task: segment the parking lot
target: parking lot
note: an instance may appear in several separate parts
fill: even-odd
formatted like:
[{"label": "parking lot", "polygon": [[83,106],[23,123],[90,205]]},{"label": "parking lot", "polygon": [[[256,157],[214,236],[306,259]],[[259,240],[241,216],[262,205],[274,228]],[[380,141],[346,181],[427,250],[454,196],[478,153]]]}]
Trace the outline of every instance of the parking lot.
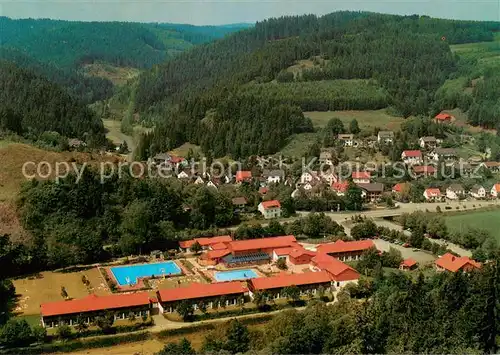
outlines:
[{"label": "parking lot", "polygon": [[437,258],[429,252],[418,250],[418,251],[411,248],[406,248],[398,244],[393,243],[380,239],[375,239],[374,242],[377,248],[382,251],[388,251],[392,247],[400,251],[404,259],[412,258],[416,261],[422,266],[422,265],[434,262]]}]

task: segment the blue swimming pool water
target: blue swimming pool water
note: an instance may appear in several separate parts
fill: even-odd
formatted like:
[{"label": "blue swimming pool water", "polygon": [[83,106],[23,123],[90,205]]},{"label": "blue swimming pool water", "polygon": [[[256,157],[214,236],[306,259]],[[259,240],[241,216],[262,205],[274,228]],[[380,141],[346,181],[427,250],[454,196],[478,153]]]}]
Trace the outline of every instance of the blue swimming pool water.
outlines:
[{"label": "blue swimming pool water", "polygon": [[256,278],[259,276],[253,270],[249,269],[244,269],[242,270],[238,270],[219,272],[215,272],[214,276],[216,280],[216,281],[221,282],[225,281],[242,280],[254,278]]},{"label": "blue swimming pool water", "polygon": [[172,261],[167,261],[167,262],[144,264],[133,265],[125,266],[111,267],[111,271],[120,286],[125,286],[131,284],[136,284],[138,278],[156,276],[160,276],[177,275],[182,273],[181,269]]}]

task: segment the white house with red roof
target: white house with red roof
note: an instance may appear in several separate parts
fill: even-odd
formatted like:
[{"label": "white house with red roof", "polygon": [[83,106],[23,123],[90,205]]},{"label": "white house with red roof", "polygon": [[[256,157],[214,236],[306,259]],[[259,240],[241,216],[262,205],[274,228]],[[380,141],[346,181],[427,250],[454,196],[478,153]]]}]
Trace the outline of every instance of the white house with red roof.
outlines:
[{"label": "white house with red roof", "polygon": [[339,196],[344,196],[348,189],[349,185],[348,181],[338,181],[340,182],[333,183],[331,186],[333,191]]},{"label": "white house with red roof", "polygon": [[327,254],[318,254],[311,260],[311,270],[321,270],[325,271],[329,273],[333,284],[337,287],[342,287],[349,283],[357,283],[359,279],[359,274],[356,270],[333,257]]},{"label": "white house with red roof", "polygon": [[406,150],[402,152],[401,157],[402,160],[405,164],[410,165],[417,165],[422,163],[423,162],[422,153],[420,150]]},{"label": "white house with red roof", "polygon": [[423,194],[424,198],[428,201],[438,201],[442,200],[443,196],[438,188],[427,188],[424,192]]},{"label": "white house with red roof", "polygon": [[402,261],[399,267],[399,269],[405,271],[409,271],[417,267],[417,263],[413,258],[409,258]]},{"label": "white house with red roof", "polygon": [[235,179],[237,183],[248,182],[250,182],[252,179],[252,172],[250,171],[237,171],[236,173],[236,177]]},{"label": "white house with red roof", "polygon": [[500,184],[494,184],[490,192],[490,195],[493,197],[498,198],[500,195]]},{"label": "white house with red roof", "polygon": [[365,172],[356,171],[358,172],[353,172],[352,175],[353,182],[357,184],[366,184],[370,183],[371,179],[371,173],[369,172],[363,171]]},{"label": "white house with red roof", "polygon": [[453,116],[447,113],[442,112],[442,113],[437,114],[435,117],[435,121],[438,123],[447,123],[451,122],[454,118]]},{"label": "white house with red roof", "polygon": [[445,271],[454,272],[461,271],[468,272],[481,268],[481,264],[470,258],[466,256],[458,257],[450,253],[446,253],[435,261],[435,266],[438,271]]},{"label": "white house with red roof", "polygon": [[84,298],[71,300],[46,303],[40,304],[41,322],[43,327],[50,328],[55,327],[61,324],[72,326],[77,325],[80,317],[87,325],[93,323],[96,317],[104,316],[107,312],[112,312],[115,320],[120,320],[127,319],[132,312],[136,317],[140,317],[144,315],[149,316],[151,309],[151,302],[149,294],[145,291],[140,293],[126,294],[118,294],[107,296],[99,296],[92,294]]},{"label": "white house with red roof", "polygon": [[281,205],[279,201],[277,200],[273,200],[269,201],[264,201],[258,204],[258,211],[261,212],[265,219],[269,219],[282,217],[281,216]]}]

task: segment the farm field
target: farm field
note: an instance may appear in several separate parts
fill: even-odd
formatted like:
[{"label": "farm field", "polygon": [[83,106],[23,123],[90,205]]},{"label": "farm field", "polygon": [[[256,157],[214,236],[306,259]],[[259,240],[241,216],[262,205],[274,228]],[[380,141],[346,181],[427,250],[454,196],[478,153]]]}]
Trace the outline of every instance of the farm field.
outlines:
[{"label": "farm field", "polygon": [[336,117],[341,120],[346,128],[353,119],[357,120],[361,129],[367,131],[372,131],[376,127],[385,130],[399,130],[401,125],[405,120],[401,117],[396,117],[388,114],[384,108],[380,110],[370,110],[334,111],[321,112],[315,111],[304,112],[304,116],[310,118],[315,128],[320,128],[325,127],[329,120]]},{"label": "farm field", "polygon": [[468,213],[461,213],[446,217],[446,222],[447,226],[450,231],[463,231],[469,228],[473,228],[486,230],[500,242],[500,210],[494,210],[490,211],[484,211]]}]

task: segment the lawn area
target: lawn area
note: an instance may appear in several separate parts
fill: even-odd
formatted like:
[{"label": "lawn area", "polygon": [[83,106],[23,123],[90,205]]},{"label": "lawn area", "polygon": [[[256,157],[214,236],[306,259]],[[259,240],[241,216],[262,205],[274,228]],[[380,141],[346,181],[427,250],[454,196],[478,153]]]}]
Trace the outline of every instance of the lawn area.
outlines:
[{"label": "lawn area", "polygon": [[369,110],[359,111],[355,110],[349,111],[336,111],[320,112],[316,111],[304,112],[304,116],[309,117],[312,121],[315,128],[320,128],[325,126],[330,119],[334,118],[338,118],[343,122],[345,127],[348,128],[350,123],[353,119],[357,120],[361,129],[367,131],[371,131],[376,127],[385,130],[399,130],[402,122],[404,122],[403,118],[389,115],[384,108],[380,110]]},{"label": "lawn area", "polygon": [[[39,304],[47,302],[62,301],[61,291],[61,287],[64,286],[70,298],[80,298],[88,296],[90,292],[100,295],[108,295],[110,294],[97,268],[95,267],[87,270],[69,273],[55,272],[42,272],[37,276],[27,277],[13,280],[18,300],[14,312],[23,315],[29,315],[40,314]],[[85,275],[90,282],[91,287],[89,291],[82,281],[82,275]]]},{"label": "lawn area", "polygon": [[493,210],[489,211],[484,211],[468,213],[461,213],[454,215],[445,217],[447,226],[450,231],[464,231],[470,228],[474,228],[486,230],[500,242],[500,210]]},{"label": "lawn area", "polygon": [[186,158],[188,154],[190,149],[191,149],[193,153],[199,153],[201,156],[201,147],[197,145],[189,143],[184,143],[184,144],[172,150],[171,153],[177,156],[183,157]]},{"label": "lawn area", "polygon": [[316,141],[316,133],[300,133],[302,134],[297,134],[290,137],[288,144],[284,147],[282,149],[279,153],[280,154],[287,157],[300,157],[304,156],[309,149],[312,144]]}]

